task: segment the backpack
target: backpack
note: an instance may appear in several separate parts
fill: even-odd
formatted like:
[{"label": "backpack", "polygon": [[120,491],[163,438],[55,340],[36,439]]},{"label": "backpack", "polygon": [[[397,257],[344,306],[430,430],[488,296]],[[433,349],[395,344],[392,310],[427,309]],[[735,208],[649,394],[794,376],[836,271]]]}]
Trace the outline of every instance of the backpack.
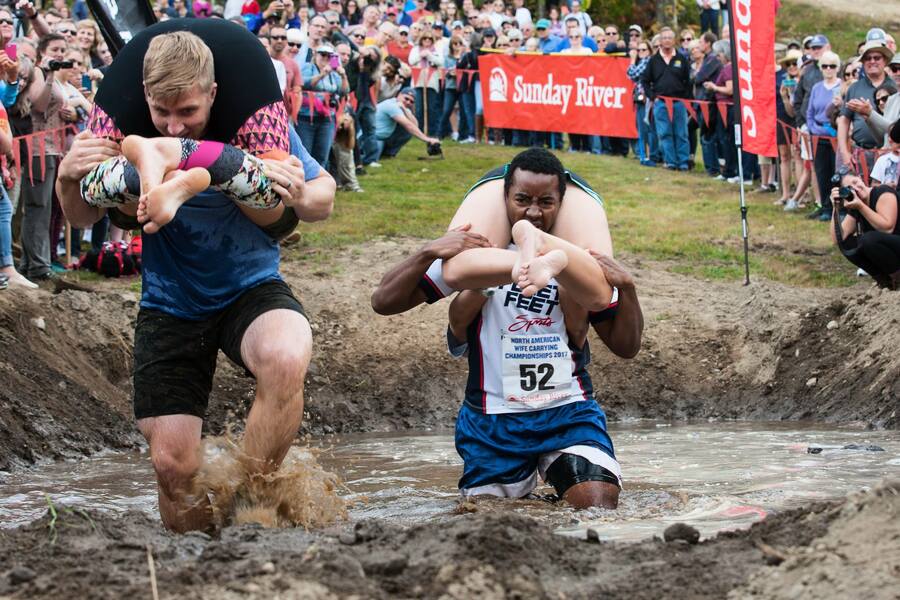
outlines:
[{"label": "backpack", "polygon": [[78,268],[100,273],[106,277],[113,278],[132,275],[139,273],[141,266],[141,244],[139,236],[129,244],[123,241],[115,242],[105,242],[99,250],[91,249],[79,261]]}]

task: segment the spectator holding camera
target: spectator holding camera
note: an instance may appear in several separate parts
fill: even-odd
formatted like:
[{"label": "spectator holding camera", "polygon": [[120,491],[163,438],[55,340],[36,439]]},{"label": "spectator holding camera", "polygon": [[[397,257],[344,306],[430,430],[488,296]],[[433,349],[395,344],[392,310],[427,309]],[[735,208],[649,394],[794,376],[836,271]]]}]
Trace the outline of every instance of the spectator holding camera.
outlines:
[{"label": "spectator holding camera", "polygon": [[316,50],[313,62],[303,65],[302,76],[304,90],[316,92],[312,94],[304,94],[298,118],[298,132],[304,146],[318,163],[326,168],[334,134],[336,109],[338,105],[339,95],[349,93],[349,84],[345,70],[341,64],[338,56],[330,44],[323,43]]},{"label": "spectator holding camera", "polygon": [[[23,252],[20,268],[23,275],[30,280],[41,280],[51,277],[51,255],[50,224],[52,209],[52,198],[58,161],[62,150],[54,136],[48,136],[43,145],[44,154],[43,169],[41,163],[41,144],[34,144],[31,158],[31,175],[22,179],[22,199],[23,203],[22,240]],[[65,91],[60,79],[60,72],[67,48],[66,38],[58,34],[50,34],[43,37],[38,44],[38,68],[34,72],[34,80],[28,90],[34,133],[60,128],[64,124],[62,109],[66,101]]]},{"label": "spectator holding camera", "polygon": [[[832,239],[838,244],[846,258],[869,274],[880,287],[895,290],[900,288],[900,225],[898,221],[898,200],[895,188],[885,185],[870,187],[856,174],[842,170],[840,185],[831,190],[833,228]],[[891,139],[900,140],[900,128],[895,126],[891,132]],[[846,216],[840,221],[841,208],[847,211]]]}]

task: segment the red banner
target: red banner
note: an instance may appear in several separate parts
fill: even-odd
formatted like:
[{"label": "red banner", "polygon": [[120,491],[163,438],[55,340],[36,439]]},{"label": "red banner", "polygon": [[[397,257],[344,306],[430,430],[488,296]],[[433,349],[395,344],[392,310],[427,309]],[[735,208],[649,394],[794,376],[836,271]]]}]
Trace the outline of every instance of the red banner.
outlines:
[{"label": "red banner", "polygon": [[758,155],[777,157],[776,127],[775,66],[772,58],[775,30],[775,10],[773,0],[735,0],[732,4],[733,43],[735,47],[737,81],[740,98],[743,148]]},{"label": "red banner", "polygon": [[633,97],[633,84],[626,75],[630,62],[627,58],[590,55],[523,55],[485,54],[478,58],[485,120],[487,126],[499,128],[636,138],[637,134]]}]

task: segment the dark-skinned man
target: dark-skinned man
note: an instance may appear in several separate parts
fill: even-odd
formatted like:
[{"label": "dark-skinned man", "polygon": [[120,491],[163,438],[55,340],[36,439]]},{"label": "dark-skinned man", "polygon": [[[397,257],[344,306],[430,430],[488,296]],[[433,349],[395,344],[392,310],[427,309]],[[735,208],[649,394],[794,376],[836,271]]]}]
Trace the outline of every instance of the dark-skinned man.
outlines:
[{"label": "dark-skinned man", "polygon": [[[620,471],[606,427],[605,416],[595,400],[586,367],[589,357],[586,338],[589,321],[611,350],[623,357],[633,357],[639,349],[643,321],[632,278],[613,259],[592,252],[619,296],[606,310],[590,314],[553,279],[542,291],[526,299],[506,271],[507,282],[486,292],[467,291],[458,295],[451,306],[449,340],[454,354],[468,352],[469,375],[464,402],[457,419],[456,444],[465,465],[459,488],[463,495],[526,496],[536,487],[538,472],[570,505],[616,507],[621,482]],[[567,173],[553,155],[537,148],[519,154],[505,170],[503,179],[509,223],[518,228],[522,222],[546,234],[552,228],[561,202],[568,193],[592,193],[584,183]],[[372,299],[374,309],[383,314],[402,312],[422,302],[432,302],[453,292],[442,279],[440,259],[449,259],[466,249],[489,247],[488,240],[463,226],[430,243],[385,275]],[[578,267],[570,260],[561,270]]]}]

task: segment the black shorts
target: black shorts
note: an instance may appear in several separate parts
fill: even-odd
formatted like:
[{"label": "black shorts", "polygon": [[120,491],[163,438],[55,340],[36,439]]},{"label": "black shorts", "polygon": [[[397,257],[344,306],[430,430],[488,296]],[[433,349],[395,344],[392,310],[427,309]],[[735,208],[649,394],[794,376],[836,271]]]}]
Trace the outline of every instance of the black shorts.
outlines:
[{"label": "black shorts", "polygon": [[266,312],[277,309],[290,309],[306,316],[303,307],[283,281],[277,280],[263,283],[245,292],[226,308],[204,320],[196,321],[181,319],[153,309],[140,309],[135,328],[134,355],[134,410],[136,419],[177,414],[186,414],[204,418],[211,389],[219,350],[240,367],[246,369],[241,357],[240,348],[245,331],[256,318]]}]

